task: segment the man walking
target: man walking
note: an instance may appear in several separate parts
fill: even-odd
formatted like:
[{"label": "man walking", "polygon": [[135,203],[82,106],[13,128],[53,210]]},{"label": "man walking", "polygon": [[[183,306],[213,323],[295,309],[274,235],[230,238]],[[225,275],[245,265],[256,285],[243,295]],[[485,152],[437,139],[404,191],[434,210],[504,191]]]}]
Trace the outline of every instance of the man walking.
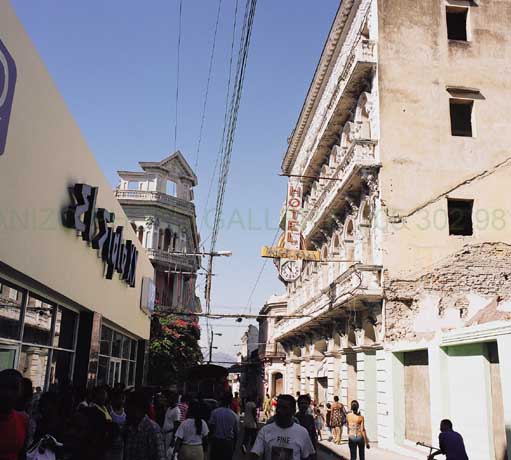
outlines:
[{"label": "man walking", "polygon": [[259,432],[251,452],[251,460],[304,460],[313,458],[315,451],[306,429],[293,422],[296,405],[295,398],[291,395],[280,395],[278,398],[274,422],[265,425]]},{"label": "man walking", "polygon": [[244,433],[242,447],[243,452],[246,453],[247,449],[250,450],[255,440],[257,433],[257,410],[253,395],[248,395],[247,401],[245,405],[244,418],[243,429],[244,427]]},{"label": "man walking", "polygon": [[232,460],[232,459],[238,436],[238,417],[230,408],[231,403],[233,398],[231,393],[226,393],[222,399],[218,408],[212,411],[211,416],[209,421],[211,437],[211,441],[210,460]]}]

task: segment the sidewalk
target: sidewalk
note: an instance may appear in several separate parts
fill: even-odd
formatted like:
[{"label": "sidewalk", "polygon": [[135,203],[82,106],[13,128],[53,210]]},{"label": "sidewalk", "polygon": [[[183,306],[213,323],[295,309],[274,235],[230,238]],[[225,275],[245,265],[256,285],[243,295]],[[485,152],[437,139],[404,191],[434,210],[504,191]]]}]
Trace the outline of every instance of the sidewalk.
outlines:
[{"label": "sidewalk", "polygon": [[[365,456],[367,460],[418,460],[414,457],[406,456],[387,450],[381,449],[373,445],[372,445],[370,449],[365,451]],[[347,441],[343,441],[341,445],[340,445],[324,440],[319,442],[320,448],[329,451],[344,460],[350,460],[350,453]]]}]

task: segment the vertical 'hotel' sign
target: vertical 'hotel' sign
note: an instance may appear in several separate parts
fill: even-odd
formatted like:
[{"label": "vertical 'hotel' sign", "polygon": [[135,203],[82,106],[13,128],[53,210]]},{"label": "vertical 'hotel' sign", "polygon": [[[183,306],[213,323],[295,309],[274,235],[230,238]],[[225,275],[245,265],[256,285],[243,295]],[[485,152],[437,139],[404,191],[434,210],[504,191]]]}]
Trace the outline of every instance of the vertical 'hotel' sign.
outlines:
[{"label": "vertical 'hotel' sign", "polygon": [[17,74],[15,62],[2,41],[0,39],[0,156],[4,153],[6,145],[9,121],[13,100]]}]

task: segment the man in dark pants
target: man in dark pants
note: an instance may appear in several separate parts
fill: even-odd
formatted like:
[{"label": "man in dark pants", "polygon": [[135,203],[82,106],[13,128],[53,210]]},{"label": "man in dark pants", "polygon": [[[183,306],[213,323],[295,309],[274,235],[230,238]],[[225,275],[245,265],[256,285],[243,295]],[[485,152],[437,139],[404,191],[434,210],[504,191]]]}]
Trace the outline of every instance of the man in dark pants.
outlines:
[{"label": "man in dark pants", "polygon": [[210,460],[232,460],[233,455],[238,435],[238,417],[230,408],[231,403],[233,398],[231,393],[226,393],[220,402],[220,407],[212,411],[209,422],[211,438]]}]

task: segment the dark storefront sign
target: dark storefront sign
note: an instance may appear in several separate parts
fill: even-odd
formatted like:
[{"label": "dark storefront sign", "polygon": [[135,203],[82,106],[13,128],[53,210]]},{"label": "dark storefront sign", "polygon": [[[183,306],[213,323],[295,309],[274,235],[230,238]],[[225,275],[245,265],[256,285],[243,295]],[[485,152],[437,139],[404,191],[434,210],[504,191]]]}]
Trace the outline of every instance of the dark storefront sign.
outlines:
[{"label": "dark storefront sign", "polygon": [[112,279],[114,271],[118,272],[121,278],[131,287],[135,287],[136,271],[138,256],[138,251],[131,240],[123,240],[123,226],[116,227],[109,225],[115,222],[115,214],[104,209],[95,207],[99,188],[84,184],[76,184],[71,190],[75,203],[66,209],[64,215],[64,225],[80,232],[83,240],[89,242],[94,249],[98,250],[100,255],[106,266],[105,275],[106,279]]},{"label": "dark storefront sign", "polygon": [[4,153],[6,144],[8,128],[17,75],[16,65],[14,60],[1,40],[0,41],[0,156]]}]

